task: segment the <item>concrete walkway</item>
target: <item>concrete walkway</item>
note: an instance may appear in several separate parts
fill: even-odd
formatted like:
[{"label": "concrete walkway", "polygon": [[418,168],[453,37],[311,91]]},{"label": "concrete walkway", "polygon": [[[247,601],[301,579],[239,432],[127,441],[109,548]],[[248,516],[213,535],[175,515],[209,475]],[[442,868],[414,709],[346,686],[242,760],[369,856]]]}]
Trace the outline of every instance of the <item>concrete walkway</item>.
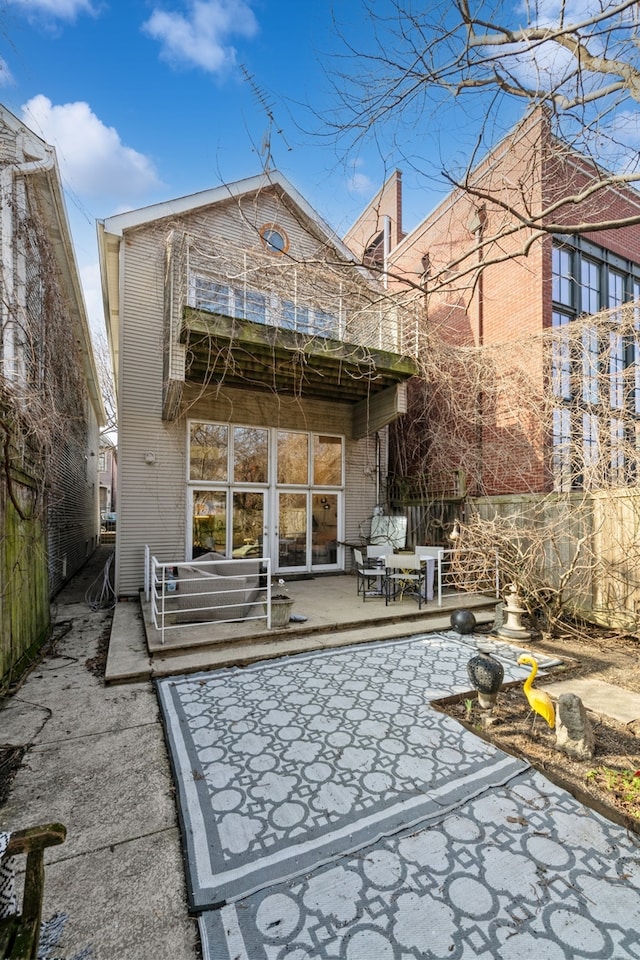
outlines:
[{"label": "concrete walkway", "polygon": [[93,580],[100,577],[109,551],[101,547],[80,575],[57,597],[57,612],[53,646],[15,694],[3,702],[0,714],[0,743],[28,748],[5,805],[0,810],[1,828],[14,829],[57,820],[68,826],[67,842],[48,851],[43,916],[69,915],[54,955],[68,959],[89,946],[96,960],[196,960],[200,955],[196,922],[187,914],[184,876],[173,789],[155,693],[150,681],[109,688],[87,666],[110,631],[111,611],[90,609],[85,599],[86,590],[99,593],[100,582],[91,590]]},{"label": "concrete walkway", "polygon": [[[111,632],[112,612],[92,609],[87,600],[100,594],[103,567],[110,549],[101,547],[78,577],[58,596],[54,644],[19,689],[1,705],[0,743],[26,747],[25,759],[13,782],[7,803],[0,810],[0,827],[11,829],[59,819],[69,828],[67,842],[48,851],[44,918],[60,913],[68,916],[55,956],[70,958],[90,946],[96,960],[195,960],[201,956],[196,920],[189,918],[175,797],[155,692],[149,680],[150,670],[140,610],[136,603],[117,604],[118,628],[109,657],[128,658],[133,672],[139,667],[139,680],[109,687],[91,671],[91,662]],[[631,840],[635,854],[627,858],[621,901],[628,929],[640,929],[640,855],[635,838]],[[534,956],[530,941],[517,953],[518,935],[508,941],[517,956]],[[611,827],[620,842],[629,843],[624,829]],[[619,956],[640,956],[637,943],[626,952]],[[494,813],[485,811],[487,826]]]}]

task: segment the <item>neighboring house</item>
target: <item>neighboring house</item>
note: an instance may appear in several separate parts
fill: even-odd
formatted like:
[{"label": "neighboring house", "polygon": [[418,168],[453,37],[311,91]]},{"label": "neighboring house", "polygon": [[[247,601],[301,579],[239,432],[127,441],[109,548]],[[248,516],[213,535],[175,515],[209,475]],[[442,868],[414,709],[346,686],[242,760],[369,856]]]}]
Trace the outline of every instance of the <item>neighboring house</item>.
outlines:
[{"label": "neighboring house", "polygon": [[195,557],[211,549],[233,556],[269,555],[275,572],[281,575],[344,570],[352,561],[346,543],[366,537],[387,473],[387,425],[406,409],[404,383],[418,369],[407,356],[415,350],[416,318],[354,263],[352,254],[283,176],[276,171],[107,219],[98,225],[104,304],[118,403],[118,533],[116,549],[116,594],[135,596],[143,585],[145,546],[163,563]]},{"label": "neighboring house", "polygon": [[1,282],[0,401],[1,450],[0,511],[0,676],[5,676],[45,638],[50,627],[49,600],[91,555],[99,540],[98,457],[98,429],[104,415],[88,325],[54,150],[0,105],[0,184]]},{"label": "neighboring house", "polygon": [[117,509],[117,446],[107,439],[102,438],[100,442],[98,460],[99,503],[101,517],[108,513],[113,514]]},{"label": "neighboring house", "polygon": [[[407,235],[402,231],[401,175],[393,173],[344,239],[355,254],[377,267],[380,276],[389,271],[389,287],[400,288],[402,281],[424,291],[424,343],[440,350],[436,364],[450,358],[449,385],[423,362],[430,404],[420,425],[418,404],[411,414],[421,435],[414,443],[422,458],[414,462],[415,473],[433,479],[445,466],[451,476],[466,473],[466,491],[473,496],[561,491],[636,481],[640,407],[638,316],[623,324],[621,304],[640,299],[640,225],[563,234],[562,225],[640,217],[640,194],[623,182],[589,194],[594,181],[594,164],[553,138],[545,114],[535,111],[486,157],[469,176],[469,190],[454,190]],[[597,327],[577,330],[576,319],[610,309],[614,313]],[[553,235],[537,230],[536,219],[545,209],[551,211],[545,220],[558,225]],[[548,329],[554,337],[552,347],[537,346],[532,339]],[[453,402],[438,404],[438,391],[447,389]],[[534,402],[522,395],[522,370]],[[598,456],[603,463],[600,480],[592,466]],[[578,203],[561,202],[563,197],[583,195]]]}]

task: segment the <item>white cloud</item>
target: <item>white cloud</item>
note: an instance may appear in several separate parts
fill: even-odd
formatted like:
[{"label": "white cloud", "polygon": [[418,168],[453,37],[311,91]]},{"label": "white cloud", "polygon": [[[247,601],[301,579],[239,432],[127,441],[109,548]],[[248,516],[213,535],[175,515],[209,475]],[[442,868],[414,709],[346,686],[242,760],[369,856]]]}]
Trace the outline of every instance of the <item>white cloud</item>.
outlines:
[{"label": "white cloud", "polygon": [[4,58],[0,57],[0,86],[8,86],[14,84],[14,79],[7,63]]},{"label": "white cloud", "polygon": [[540,26],[558,26],[561,16],[564,24],[577,23],[586,20],[590,17],[599,15],[607,11],[612,11],[618,4],[618,0],[536,0],[535,5],[528,0],[523,0],[516,9],[517,14],[523,14],[528,22],[536,23]]},{"label": "white cloud", "polygon": [[64,180],[71,190],[86,199],[118,197],[121,204],[138,198],[161,185],[154,166],[148,157],[123,144],[117,131],[112,127],[107,127],[92,111],[87,103],[81,101],[54,106],[46,96],[39,94],[21,107],[23,122],[48,143],[55,146]]},{"label": "white cloud", "polygon": [[348,179],[348,187],[354,193],[363,195],[370,193],[373,187],[373,184],[371,180],[366,174],[356,172]]},{"label": "white cloud", "polygon": [[143,28],[149,35],[161,43],[161,57],[174,65],[193,65],[213,73],[221,72],[235,63],[236,51],[229,41],[235,35],[249,39],[258,32],[258,24],[253,12],[244,0],[189,0],[186,14],[155,9]]},{"label": "white cloud", "polygon": [[373,188],[373,184],[369,176],[357,169],[364,165],[363,159],[359,157],[351,159],[350,164],[354,171],[347,177],[347,187],[349,191],[358,195],[366,195],[370,194]]},{"label": "white cloud", "polygon": [[52,18],[71,21],[75,19],[78,14],[84,13],[95,14],[95,10],[90,0],[9,0],[7,1],[22,9],[28,17],[32,19],[38,15],[45,15]]}]

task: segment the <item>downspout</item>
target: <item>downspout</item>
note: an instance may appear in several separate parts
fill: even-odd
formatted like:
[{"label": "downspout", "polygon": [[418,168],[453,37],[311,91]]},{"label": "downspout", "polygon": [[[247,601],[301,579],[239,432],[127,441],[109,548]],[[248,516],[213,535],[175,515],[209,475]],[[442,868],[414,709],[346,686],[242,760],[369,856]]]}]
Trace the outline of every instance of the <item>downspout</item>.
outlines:
[{"label": "downspout", "polygon": [[383,218],[383,285],[386,290],[388,287],[388,277],[387,273],[391,246],[391,241],[390,237],[391,231],[391,218],[386,214]]},{"label": "downspout", "polygon": [[[9,164],[3,167],[0,173],[0,221],[2,252],[3,278],[5,291],[2,308],[2,337],[4,344],[4,376],[17,379],[19,354],[17,339],[18,326],[14,318],[18,308],[16,293],[18,271],[15,254],[14,233],[14,180],[20,177],[26,177],[36,173],[47,172],[53,168],[55,163],[55,152],[53,148],[44,144],[44,156],[37,159]],[[22,215],[25,211],[25,202],[22,196],[15,198],[15,203]],[[20,136],[16,142],[24,153]]]},{"label": "downspout", "polygon": [[[476,234],[478,246],[477,256],[478,260],[478,278],[477,282],[478,304],[478,348],[482,350],[484,343],[484,271],[483,267],[484,255],[484,249],[483,245],[486,222],[486,210],[483,205],[478,211],[478,221],[479,225]],[[477,431],[478,435],[478,455],[479,459],[478,470],[478,480],[476,495],[481,496],[484,489],[484,437],[483,433],[484,399],[481,385],[478,397],[478,411],[479,419]]]}]

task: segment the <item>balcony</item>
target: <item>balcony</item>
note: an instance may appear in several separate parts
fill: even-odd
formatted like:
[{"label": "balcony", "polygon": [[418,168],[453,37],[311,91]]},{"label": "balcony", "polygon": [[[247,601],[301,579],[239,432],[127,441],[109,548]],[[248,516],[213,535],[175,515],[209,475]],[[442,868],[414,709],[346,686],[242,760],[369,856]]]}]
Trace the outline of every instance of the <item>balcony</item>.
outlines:
[{"label": "balcony", "polygon": [[[166,360],[164,418],[173,419],[179,412],[183,383],[223,384],[233,387],[353,405],[354,436],[372,433],[406,411],[406,381],[418,372],[416,363],[418,315],[416,309],[372,285],[353,264],[341,264],[339,270],[320,264],[300,264],[237,249],[231,245],[182,237],[169,253],[169,294],[165,319],[170,340]],[[202,249],[210,251],[204,259]]]}]

